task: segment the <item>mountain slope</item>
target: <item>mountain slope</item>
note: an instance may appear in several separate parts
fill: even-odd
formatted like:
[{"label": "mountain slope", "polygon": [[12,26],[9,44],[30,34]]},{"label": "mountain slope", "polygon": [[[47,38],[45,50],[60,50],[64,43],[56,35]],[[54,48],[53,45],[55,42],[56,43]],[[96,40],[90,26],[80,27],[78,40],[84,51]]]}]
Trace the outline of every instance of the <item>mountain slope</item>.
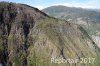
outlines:
[{"label": "mountain slope", "polygon": [[90,9],[85,9],[72,7],[60,6],[52,6],[47,8],[46,8],[42,10],[44,12],[51,16],[55,16],[54,17],[66,20],[72,23],[80,24],[81,25],[86,29],[90,36],[91,35],[96,35],[100,36],[100,34],[98,34],[100,31],[100,26],[99,28],[100,22],[100,12]]},{"label": "mountain slope", "polygon": [[78,24],[82,26],[88,33],[93,39],[98,46],[100,47],[100,39],[97,38],[100,37],[100,26],[99,28],[100,24],[100,14],[99,9],[85,9],[72,7],[60,6],[52,6],[47,8],[46,8],[42,10],[44,12],[51,16],[53,16],[57,18],[63,19],[69,21],[71,23]]},{"label": "mountain slope", "polygon": [[[80,26],[79,25],[71,24],[66,21],[61,20],[47,16],[46,14],[42,12],[37,9],[24,4],[16,4],[12,3],[0,2],[0,64],[2,64],[4,66],[90,66],[99,66],[100,64],[100,50],[91,39],[84,29]],[[96,58],[95,59],[94,63],[79,63],[81,62],[71,64],[71,63],[62,64],[64,63],[59,64],[55,63],[51,63],[51,58],[75,59],[76,58],[80,60],[82,60],[79,58],[90,58],[88,57],[92,58]]]}]

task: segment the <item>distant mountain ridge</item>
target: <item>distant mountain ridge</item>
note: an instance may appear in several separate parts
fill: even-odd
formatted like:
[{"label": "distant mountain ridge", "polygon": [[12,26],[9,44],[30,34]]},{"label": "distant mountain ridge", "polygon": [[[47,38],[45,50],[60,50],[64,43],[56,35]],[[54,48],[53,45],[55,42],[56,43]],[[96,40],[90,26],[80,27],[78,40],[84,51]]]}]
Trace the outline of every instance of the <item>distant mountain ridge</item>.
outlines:
[{"label": "distant mountain ridge", "polygon": [[[94,10],[96,9],[91,10],[93,9],[85,9],[81,8],[71,7],[64,6],[58,5],[60,6],[53,6],[43,9],[44,10],[41,10],[49,15],[57,17],[63,17],[61,18],[65,19],[63,18],[65,14],[66,18],[71,17],[69,16],[71,16],[72,19],[72,15],[74,18],[75,16],[78,17],[83,17],[92,18],[90,19],[94,18],[98,20],[98,23],[100,18],[100,13],[96,11]],[[58,14],[58,15],[57,16],[57,14]],[[68,16],[68,17],[67,17],[67,16]]]}]

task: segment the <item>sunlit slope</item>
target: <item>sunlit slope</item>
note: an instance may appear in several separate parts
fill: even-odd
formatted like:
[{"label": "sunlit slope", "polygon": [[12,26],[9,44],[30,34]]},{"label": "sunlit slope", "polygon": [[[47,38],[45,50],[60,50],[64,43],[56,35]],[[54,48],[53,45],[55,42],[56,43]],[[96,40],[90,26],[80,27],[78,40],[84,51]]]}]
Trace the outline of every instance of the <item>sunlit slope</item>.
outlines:
[{"label": "sunlit slope", "polygon": [[[24,4],[18,4],[1,2],[0,5],[0,44],[0,64],[2,64],[4,66],[99,66],[100,64],[99,58],[100,56],[100,50],[91,39],[84,29],[80,26],[79,25],[71,24],[66,21],[61,20],[51,17],[48,16],[44,13],[35,8],[29,6]],[[76,59],[80,60],[80,58],[95,58],[95,61],[92,63],[86,62],[88,63],[79,63],[81,62],[70,64],[72,63],[51,63],[51,58],[55,58],[70,59]]]}]

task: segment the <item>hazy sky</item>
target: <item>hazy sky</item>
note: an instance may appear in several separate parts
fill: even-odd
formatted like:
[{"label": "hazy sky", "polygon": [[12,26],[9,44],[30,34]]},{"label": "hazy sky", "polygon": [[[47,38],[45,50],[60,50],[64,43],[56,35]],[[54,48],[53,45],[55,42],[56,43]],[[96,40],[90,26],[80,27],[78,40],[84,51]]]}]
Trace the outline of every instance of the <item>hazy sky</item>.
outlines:
[{"label": "hazy sky", "polygon": [[40,9],[42,9],[50,6],[57,5],[62,5],[72,7],[76,7],[89,8],[94,8],[92,9],[96,8],[94,9],[100,9],[100,0],[0,0],[1,1],[7,1],[11,2],[22,3],[30,5],[34,7],[36,7]]}]

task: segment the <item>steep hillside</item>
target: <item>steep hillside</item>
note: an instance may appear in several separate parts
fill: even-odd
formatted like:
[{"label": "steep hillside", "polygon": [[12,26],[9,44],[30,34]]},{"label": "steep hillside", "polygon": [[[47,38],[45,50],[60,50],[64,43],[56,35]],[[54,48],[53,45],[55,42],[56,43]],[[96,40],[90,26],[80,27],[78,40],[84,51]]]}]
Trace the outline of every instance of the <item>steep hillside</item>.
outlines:
[{"label": "steep hillside", "polygon": [[[0,2],[0,64],[3,66],[99,66],[100,64],[100,50],[91,39],[84,29],[81,26],[68,23],[69,22],[61,20],[51,17],[47,16],[46,14],[42,12],[37,9],[27,5],[23,4],[8,3],[4,2]],[[76,63],[66,62],[68,63],[60,63],[60,61],[55,60],[55,64],[54,62],[51,62],[52,58],[61,59],[65,60],[68,59],[76,59],[80,60]],[[84,59],[88,58],[86,59],[88,60],[81,62],[82,58]],[[89,60],[90,57],[90,62]],[[95,61],[94,59],[95,57]]]},{"label": "steep hillside", "polygon": [[80,25],[84,28],[93,39],[100,48],[100,39],[97,38],[100,37],[100,14],[99,9],[85,9],[72,7],[60,6],[52,6],[47,8],[46,8],[42,10],[44,12],[51,16],[53,16],[57,18],[63,19],[69,21],[71,23],[79,24]]},{"label": "steep hillside", "polygon": [[87,9],[77,8],[73,7],[59,6],[53,6],[46,8],[42,10],[44,12],[51,16],[55,16],[54,17],[66,20],[72,23],[80,24],[81,25],[86,29],[90,36],[91,35],[96,35],[100,36],[99,31],[100,33],[100,26],[99,28],[100,22],[100,12],[96,11],[97,10]]}]

